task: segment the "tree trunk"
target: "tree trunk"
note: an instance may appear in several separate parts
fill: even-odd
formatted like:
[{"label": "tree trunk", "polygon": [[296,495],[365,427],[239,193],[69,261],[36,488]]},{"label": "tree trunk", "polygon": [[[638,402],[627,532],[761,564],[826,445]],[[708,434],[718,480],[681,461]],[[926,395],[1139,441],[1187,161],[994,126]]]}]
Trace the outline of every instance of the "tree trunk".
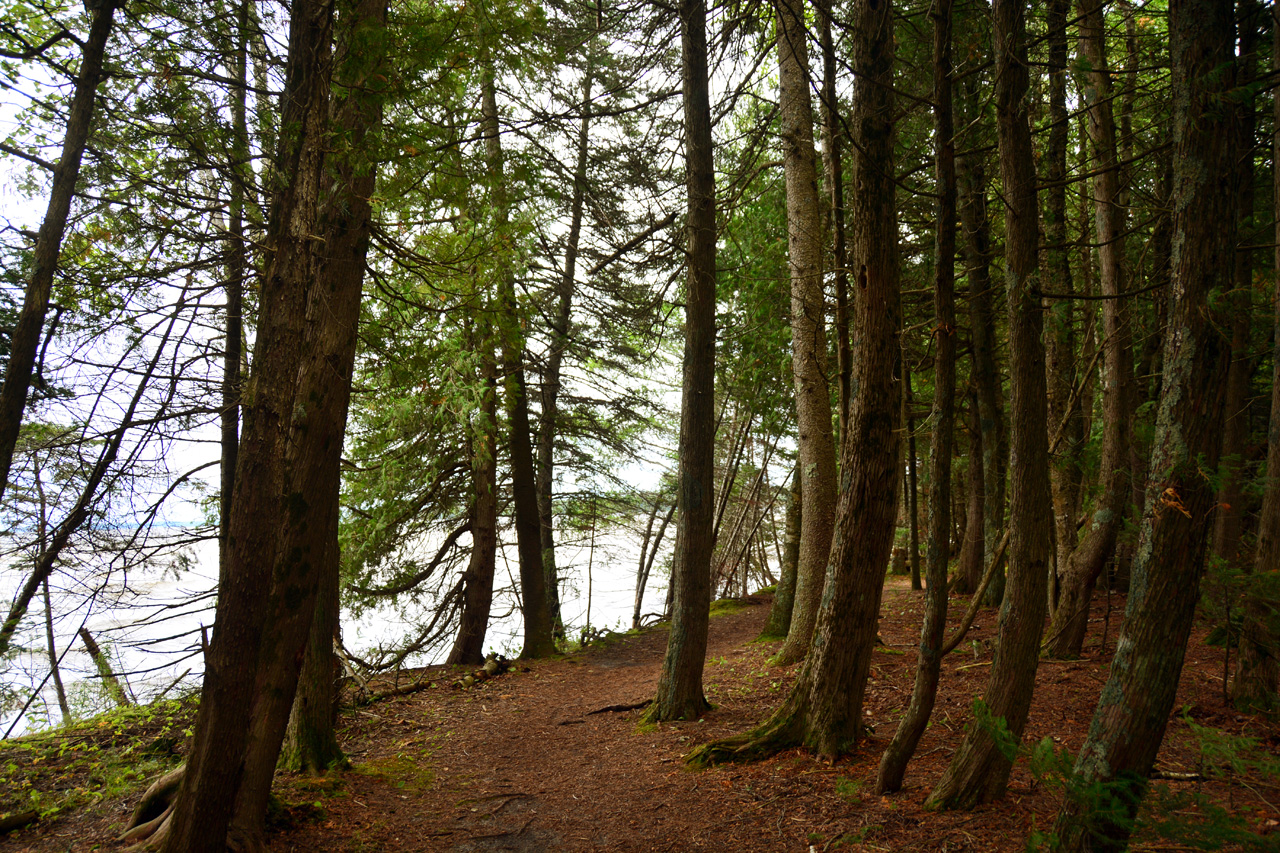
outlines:
[{"label": "tree trunk", "polygon": [[568,343],[587,180],[587,166],[589,149],[590,111],[593,71],[589,55],[587,71],[584,76],[575,168],[573,178],[574,184],[563,271],[559,284],[555,313],[551,322],[550,346],[543,378],[538,432],[536,470],[540,534],[547,599],[555,637],[564,638],[564,629],[559,596],[558,574],[555,558],[553,494],[555,437],[557,433],[558,398],[561,387],[561,368]]},{"label": "tree trunk", "polygon": [[824,173],[830,205],[833,271],[836,303],[835,323],[837,366],[839,435],[844,436],[852,395],[850,349],[848,318],[848,289],[843,166],[842,162],[843,128],[836,88],[837,63],[832,32],[833,25],[832,0],[814,0],[820,24],[820,41],[823,63],[823,78],[820,101]]},{"label": "tree trunk", "polygon": [[914,418],[911,414],[911,408],[914,402],[912,392],[911,375],[905,351],[901,370],[903,389],[902,401],[903,415],[902,419],[906,427],[906,454],[907,458],[906,473],[907,477],[904,507],[908,515],[909,545],[908,561],[909,565],[911,589],[917,591],[922,589],[920,572],[917,453]]},{"label": "tree trunk", "polygon": [[985,567],[984,558],[984,534],[983,515],[985,500],[982,435],[976,394],[970,391],[968,404],[970,445],[968,472],[968,486],[965,534],[952,591],[962,594],[971,594],[976,591]]},{"label": "tree trunk", "polygon": [[107,692],[118,707],[127,707],[133,704],[112,668],[110,661],[102,651],[87,628],[83,627],[79,631],[79,635],[90,657]]},{"label": "tree trunk", "polygon": [[785,638],[789,630],[796,585],[797,568],[799,560],[802,502],[802,482],[798,463],[791,481],[789,498],[784,521],[784,547],[779,566],[780,576],[768,619],[759,639],[772,639]]},{"label": "tree trunk", "polygon": [[656,533],[651,536],[652,525],[662,501],[663,496],[660,492],[655,500],[641,553],[640,563],[638,568],[633,615],[633,630],[640,627],[644,594],[657,553],[669,524],[676,511],[676,505],[673,501],[661,522]]},{"label": "tree trunk", "polygon": [[1072,553],[1061,575],[1059,601],[1053,616],[1046,645],[1048,656],[1057,659],[1078,657],[1082,650],[1088,623],[1090,599],[1097,580],[1113,554],[1129,497],[1129,435],[1131,428],[1133,369],[1132,344],[1126,299],[1118,298],[1125,290],[1125,213],[1120,199],[1121,187],[1112,104],[1112,91],[1105,49],[1105,24],[1101,0],[1081,0],[1080,48],[1087,70],[1085,91],[1089,133],[1095,154],[1093,190],[1101,292],[1105,299],[1102,306],[1104,339],[1103,438],[1099,477],[1102,493],[1093,514],[1089,531]]},{"label": "tree trunk", "polygon": [[[309,559],[276,561],[288,511],[305,507],[311,492],[303,493],[287,480],[286,456],[309,311],[308,295],[316,273],[314,253],[323,141],[328,129],[332,5],[312,0],[299,0],[292,6],[280,152],[274,172],[288,181],[274,196],[268,238],[273,253],[262,286],[251,403],[245,406],[230,530],[226,581],[219,591],[212,642],[206,652],[206,675],[186,772],[161,848],[172,853],[223,853],[252,743],[258,756],[270,750],[272,769],[280,743],[249,732],[261,682],[259,670],[267,618],[281,603],[271,597],[274,573],[287,583],[315,587]],[[309,629],[314,593],[290,598]],[[268,648],[266,652],[300,658],[307,633],[294,649]],[[237,811],[240,826],[259,824],[263,817]],[[322,524],[311,535],[322,540]],[[294,694],[290,684],[285,709]],[[295,496],[287,503],[280,498],[287,494]],[[308,580],[289,577],[295,571]]]},{"label": "tree trunk", "polygon": [[1199,589],[1214,491],[1206,473],[1216,462],[1229,348],[1211,322],[1209,303],[1231,288],[1235,239],[1234,199],[1229,191],[1236,157],[1229,111],[1221,107],[1233,85],[1233,17],[1231,4],[1202,0],[1175,0],[1170,6],[1171,90],[1174,112],[1174,277],[1150,475],[1123,630],[1087,737],[1076,762],[1071,790],[1054,828],[1064,851],[1120,850],[1125,846],[1173,705]]},{"label": "tree trunk", "polygon": [[[969,308],[973,362],[971,376],[977,392],[982,455],[984,504],[982,516],[985,565],[990,563],[1004,531],[1005,466],[1008,452],[1000,394],[1000,377],[996,359],[996,332],[990,264],[990,226],[987,209],[984,155],[980,150],[957,158],[957,179],[961,225],[965,236],[964,258],[969,286]],[[966,112],[977,112],[980,95],[972,76],[960,85]],[[1003,573],[988,587],[987,604],[998,605],[1003,597]]]},{"label": "tree trunk", "polygon": [[[896,378],[900,356],[900,306],[897,220],[894,196],[893,32],[891,4],[880,2],[854,5],[849,31],[852,37],[851,60],[855,77],[850,126],[857,131],[851,168],[853,185],[861,188],[850,204],[850,259],[857,283],[853,315],[853,386],[857,388],[842,444],[840,500],[829,582],[822,598],[812,647],[799,678],[782,707],[755,731],[705,745],[690,756],[691,764],[756,758],[795,745],[806,745],[825,757],[834,757],[848,751],[863,735],[863,700],[876,634],[885,567],[893,539],[900,460],[900,383]],[[800,10],[792,8],[786,14],[797,24]]]},{"label": "tree trunk", "polygon": [[[1001,168],[1006,204],[1006,285],[1010,334],[1012,455],[1019,462],[1012,481],[1008,587],[1000,610],[998,643],[983,701],[993,717],[1003,718],[1013,739],[1020,740],[1032,697],[1039,646],[1047,604],[1047,574],[1051,556],[1052,523],[1048,475],[1048,437],[1046,428],[1045,357],[1042,339],[1043,316],[1034,290],[1038,273],[1039,228],[1035,170],[1028,115],[1028,79],[1024,9],[1019,0],[996,0],[993,11],[996,46],[996,102]],[[976,725],[969,730],[928,802],[931,807],[968,808],[1003,796],[1013,760],[1002,753],[991,733]]]},{"label": "tree trunk", "polygon": [[877,794],[900,790],[907,766],[928,723],[935,702],[940,671],[941,650],[945,637],[947,602],[947,574],[950,551],[951,470],[954,422],[956,325],[954,297],[956,238],[956,187],[952,101],[951,1],[941,0],[930,11],[933,20],[934,134],[936,183],[939,196],[936,211],[934,298],[936,328],[935,389],[930,418],[933,438],[930,447],[930,488],[928,513],[927,590],[913,695],[890,745],[882,755],[876,783]]},{"label": "tree trunk", "polygon": [[[1246,563],[1239,551],[1244,524],[1245,459],[1250,431],[1250,387],[1255,363],[1251,343],[1253,252],[1241,245],[1234,254],[1234,284],[1219,322],[1231,330],[1231,360],[1226,382],[1225,415],[1221,439],[1220,485],[1216,502],[1210,552],[1224,564],[1238,570]],[[1238,75],[1240,98],[1235,126],[1238,153],[1236,175],[1237,217],[1241,243],[1258,244],[1253,227],[1254,189],[1254,141],[1256,125],[1255,102],[1250,89],[1256,82],[1260,8],[1254,0],[1240,0],[1237,4]]]},{"label": "tree trunk", "polygon": [[801,0],[775,0],[778,38],[780,134],[784,149],[791,301],[792,364],[795,389],[803,501],[800,558],[790,631],[774,662],[782,665],[802,660],[810,648],[830,555],[836,501],[835,456],[827,366],[827,352],[821,260],[822,251],[806,34]]},{"label": "tree trunk", "polygon": [[498,499],[497,490],[497,406],[496,399],[497,371],[488,324],[483,322],[475,343],[480,353],[482,394],[480,408],[472,422],[471,474],[474,491],[471,514],[472,545],[468,565],[462,580],[462,609],[458,633],[446,663],[452,665],[480,665],[484,659],[483,646],[492,603],[496,563]]},{"label": "tree trunk", "polygon": [[687,274],[676,546],[671,584],[673,599],[672,622],[656,697],[645,716],[650,720],[698,719],[710,707],[701,688],[708,632],[711,590],[710,565],[713,553],[715,399],[716,206],[707,53],[705,0],[680,0],[687,191]]},{"label": "tree trunk", "polygon": [[[1053,458],[1050,473],[1055,526],[1056,569],[1049,593],[1051,610],[1057,607],[1057,578],[1065,569],[1077,542],[1076,518],[1082,477],[1080,454],[1083,438],[1083,419],[1075,410],[1069,413],[1068,404],[1076,374],[1074,301],[1068,297],[1050,302],[1046,322],[1047,409],[1050,430],[1066,423],[1063,450]],[[1050,0],[1046,7],[1048,44],[1049,116],[1050,127],[1045,155],[1046,204],[1044,213],[1045,245],[1042,255],[1044,290],[1070,297],[1073,290],[1068,248],[1066,209],[1067,152],[1069,124],[1066,105],[1067,19],[1071,0]]]},{"label": "tree trunk", "polygon": [[83,54],[69,110],[61,155],[53,173],[49,201],[33,252],[33,269],[25,291],[22,307],[9,342],[9,356],[3,383],[0,387],[0,499],[5,494],[40,343],[63,239],[80,170],[82,157],[92,126],[96,90],[101,78],[107,40],[111,31],[117,0],[104,0],[93,7],[89,34],[83,43]]},{"label": "tree trunk", "polygon": [[[523,364],[524,348],[516,302],[514,276],[509,258],[499,260],[499,296],[502,316],[500,321],[502,360],[506,406],[509,424],[508,447],[510,459],[515,523],[519,558],[524,637],[521,658],[545,657],[555,652],[554,628],[546,588],[546,579],[542,562],[542,542],[537,500],[527,394]],[[481,73],[481,130],[485,140],[486,163],[491,184],[491,201],[498,233],[504,240],[509,218],[509,202],[505,178],[496,95],[495,70],[492,56],[486,56]]]},{"label": "tree trunk", "polygon": [[[1267,435],[1267,478],[1260,512],[1255,553],[1252,567],[1258,585],[1246,599],[1231,697],[1236,706],[1247,708],[1273,709],[1280,705],[1280,639],[1268,623],[1274,615],[1264,598],[1264,590],[1275,590],[1280,577],[1280,216],[1277,216],[1274,234],[1276,270],[1272,377],[1269,427]],[[1280,69],[1280,6],[1273,5],[1273,38],[1272,61],[1273,69]],[[1280,212],[1280,169],[1274,169],[1273,178],[1275,211]],[[1280,128],[1280,96],[1273,92],[1274,127]],[[1274,162],[1280,162],[1280,133],[1272,139]]]}]

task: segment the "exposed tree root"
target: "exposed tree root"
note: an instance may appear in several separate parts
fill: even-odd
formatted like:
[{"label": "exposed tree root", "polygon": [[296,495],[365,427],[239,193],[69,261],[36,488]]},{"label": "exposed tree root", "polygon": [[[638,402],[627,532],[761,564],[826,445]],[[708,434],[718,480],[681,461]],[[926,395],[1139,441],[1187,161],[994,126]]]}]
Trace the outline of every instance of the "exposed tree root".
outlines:
[{"label": "exposed tree root", "polygon": [[705,769],[722,763],[742,763],[762,760],[789,748],[805,745],[805,704],[794,700],[786,703],[761,725],[747,732],[707,743],[692,751],[685,759],[686,765],[693,769]]}]

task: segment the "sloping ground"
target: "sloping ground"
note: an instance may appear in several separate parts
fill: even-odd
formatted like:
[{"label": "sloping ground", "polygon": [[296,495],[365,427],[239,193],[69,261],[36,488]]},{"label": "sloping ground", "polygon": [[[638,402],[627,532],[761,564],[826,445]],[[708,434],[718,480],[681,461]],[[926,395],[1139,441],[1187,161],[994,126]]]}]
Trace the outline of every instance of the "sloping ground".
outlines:
[{"label": "sloping ground", "polygon": [[[641,702],[653,694],[666,642],[661,630],[615,640],[583,654],[534,664],[465,690],[450,689],[445,672],[431,689],[348,712],[341,735],[355,768],[325,781],[283,777],[279,788],[290,807],[271,843],[275,851],[621,851],[1022,850],[1032,828],[1049,829],[1060,794],[1050,780],[1036,780],[1026,759],[1019,760],[1006,801],[968,813],[928,813],[920,805],[945,765],[987,677],[995,613],[981,613],[969,642],[946,660],[938,708],[900,795],[882,798],[870,795],[879,756],[911,687],[922,597],[891,578],[880,630],[888,645],[876,650],[867,703],[876,738],[857,754],[832,766],[796,750],[764,762],[695,773],[685,770],[680,757],[700,742],[752,726],[779,702],[797,670],[771,668],[766,661],[777,645],[753,643],[767,611],[764,598],[713,619],[705,683],[716,709],[701,722],[639,727],[637,710],[604,710]],[[1214,766],[1205,765],[1192,730],[1180,714],[1171,724],[1158,769],[1194,777],[1166,783],[1172,793],[1208,795],[1226,807],[1256,838],[1258,849],[1280,849],[1278,782],[1240,764],[1229,785]],[[1086,650],[1092,660],[1041,664],[1027,741],[1079,747],[1105,674],[1100,615]],[[1183,678],[1179,705],[1190,705],[1190,719],[1226,735],[1254,737],[1254,757],[1280,753],[1280,726],[1227,708],[1221,697],[1222,650],[1205,646],[1197,630]],[[110,840],[132,803],[106,801],[99,809],[18,831],[0,842],[0,849],[52,851],[117,848]],[[1138,843],[1151,849],[1189,849],[1186,843],[1148,833]],[[1123,603],[1115,599],[1107,635],[1113,648]],[[1200,808],[1182,803],[1168,813],[1194,822]]]}]

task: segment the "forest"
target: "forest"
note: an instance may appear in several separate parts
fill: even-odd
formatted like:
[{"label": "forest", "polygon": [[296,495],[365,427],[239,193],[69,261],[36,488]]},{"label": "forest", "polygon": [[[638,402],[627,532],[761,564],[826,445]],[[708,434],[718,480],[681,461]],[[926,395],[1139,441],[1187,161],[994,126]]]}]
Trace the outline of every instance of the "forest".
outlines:
[{"label": "forest", "polygon": [[[1280,830],[1280,112],[1280,5],[1248,0],[725,0],[290,0],[83,0],[0,0],[0,342],[1,762],[0,843],[67,845],[40,829],[72,812],[33,786],[42,726],[67,749],[120,747],[124,713],[151,739],[112,802],[114,845],[167,852],[354,849],[352,801],[441,795],[468,746],[530,784],[614,786],[600,755],[669,754],[626,785],[683,785],[668,811],[692,821],[699,784],[783,801],[813,773],[831,804],[813,826],[662,836],[554,832],[532,789],[476,796],[503,829],[387,829],[375,849],[814,849],[1275,850]],[[635,595],[621,632],[591,621],[593,572],[625,576]],[[368,759],[402,732],[371,728],[369,707],[417,728],[394,758]],[[288,797],[316,800],[314,828],[281,836]],[[949,826],[941,842],[847,821],[875,810],[906,833]],[[1190,773],[1169,769],[1194,734],[1206,755]],[[968,812],[1003,840],[959,843]],[[539,702],[584,709],[582,718],[540,723]],[[356,623],[386,628],[374,644],[352,642]],[[556,749],[582,765],[557,776]],[[1172,800],[1161,781],[1198,787]],[[498,726],[482,720],[523,700]]]}]

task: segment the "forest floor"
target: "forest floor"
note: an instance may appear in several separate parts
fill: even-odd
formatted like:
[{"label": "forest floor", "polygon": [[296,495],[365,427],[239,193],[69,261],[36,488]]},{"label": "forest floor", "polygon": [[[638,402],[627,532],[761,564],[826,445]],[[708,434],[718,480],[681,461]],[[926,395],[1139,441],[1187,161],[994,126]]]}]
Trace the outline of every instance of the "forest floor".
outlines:
[{"label": "forest floor", "polygon": [[[1022,851],[1033,829],[1049,830],[1062,793],[1058,784],[1033,772],[1028,757],[1018,759],[1005,800],[970,812],[932,813],[921,808],[972,716],[972,701],[986,686],[996,611],[982,610],[966,642],[945,660],[938,704],[901,793],[886,797],[872,795],[877,763],[911,691],[923,598],[902,579],[890,578],[886,593],[866,706],[875,735],[853,755],[830,765],[796,749],[762,762],[694,772],[685,769],[681,757],[703,741],[749,728],[775,708],[797,675],[798,667],[776,668],[767,663],[778,644],[754,642],[769,608],[761,595],[713,615],[704,684],[715,709],[699,722],[641,726],[639,710],[607,710],[642,702],[654,694],[665,645],[665,629],[612,637],[580,653],[525,665],[464,690],[449,686],[459,676],[439,667],[419,673],[433,682],[428,689],[343,712],[340,736],[353,768],[318,780],[282,774],[276,788],[286,806],[270,838],[272,851],[827,851]],[[1280,780],[1257,767],[1280,754],[1280,723],[1233,710],[1222,698],[1223,649],[1206,645],[1204,625],[1196,627],[1157,771],[1176,780],[1156,782],[1165,805],[1151,811],[1134,849],[1164,850],[1218,849],[1223,835],[1204,849],[1189,835],[1216,802],[1253,838],[1240,849],[1280,850]],[[1025,741],[1078,749],[1084,738],[1118,632],[1124,600],[1112,595],[1109,620],[1105,598],[1097,602],[1083,661],[1041,663]],[[49,851],[110,850],[137,797],[136,787],[128,794],[108,791],[0,839],[0,850]],[[0,816],[17,783],[30,787],[107,785],[105,770],[90,775],[20,743],[0,745]],[[183,719],[143,720],[147,755],[166,754]],[[964,600],[952,598],[952,625],[964,610]]]}]

